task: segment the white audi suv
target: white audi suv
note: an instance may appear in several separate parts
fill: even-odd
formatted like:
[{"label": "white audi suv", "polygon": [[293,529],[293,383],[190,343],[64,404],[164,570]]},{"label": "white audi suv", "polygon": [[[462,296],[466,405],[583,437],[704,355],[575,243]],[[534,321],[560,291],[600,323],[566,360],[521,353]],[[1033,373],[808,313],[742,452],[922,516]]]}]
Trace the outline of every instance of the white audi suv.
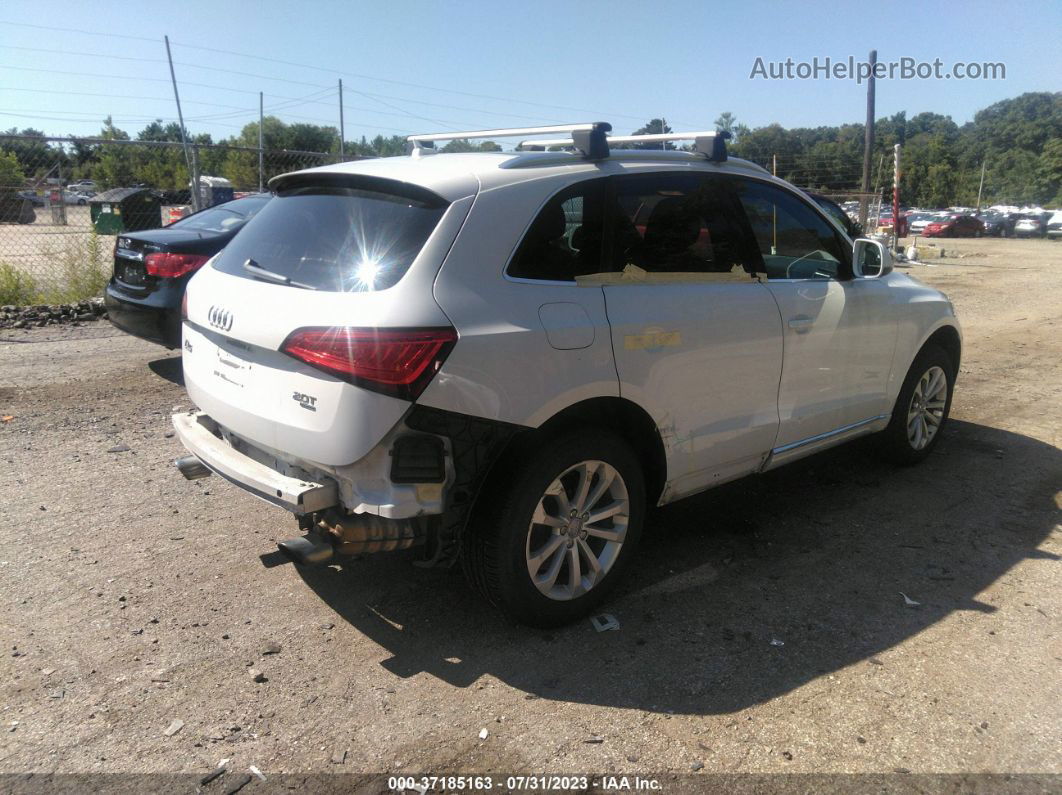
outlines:
[{"label": "white audi suv", "polygon": [[[279,545],[299,565],[333,562],[345,555],[417,547],[423,563],[460,564],[484,596],[520,621],[549,626],[582,616],[604,598],[634,557],[647,510],[731,480],[759,473],[854,438],[876,433],[882,451],[900,463],[915,463],[933,451],[947,418],[960,358],[961,336],[952,305],[944,295],[895,270],[881,243],[851,239],[806,194],[751,163],[727,157],[723,134],[666,135],[690,141],[687,152],[620,149],[606,122],[559,127],[413,137],[410,156],[343,163],[282,175],[269,182],[275,196],[188,285],[183,328],[184,383],[198,410],[173,416],[176,432],[191,455],[176,462],[187,478],[216,474],[295,515],[303,534]],[[434,141],[443,137],[480,138],[512,134],[562,136],[508,152],[435,154]]]}]

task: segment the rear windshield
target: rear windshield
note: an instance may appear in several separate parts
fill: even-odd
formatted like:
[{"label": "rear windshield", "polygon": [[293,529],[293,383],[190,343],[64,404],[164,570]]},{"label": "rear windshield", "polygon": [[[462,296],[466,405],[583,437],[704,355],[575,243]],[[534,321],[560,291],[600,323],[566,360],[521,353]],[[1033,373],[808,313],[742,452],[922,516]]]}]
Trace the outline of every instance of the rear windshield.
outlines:
[{"label": "rear windshield", "polygon": [[235,230],[244,224],[260,210],[269,200],[269,196],[240,199],[213,207],[179,220],[169,226],[175,228],[221,233]]},{"label": "rear windshield", "polygon": [[223,251],[213,267],[228,274],[267,281],[290,281],[293,285],[331,292],[364,292],[389,288],[401,279],[439,221],[447,205],[443,200],[420,193],[347,187],[297,187],[279,192],[241,231]]}]

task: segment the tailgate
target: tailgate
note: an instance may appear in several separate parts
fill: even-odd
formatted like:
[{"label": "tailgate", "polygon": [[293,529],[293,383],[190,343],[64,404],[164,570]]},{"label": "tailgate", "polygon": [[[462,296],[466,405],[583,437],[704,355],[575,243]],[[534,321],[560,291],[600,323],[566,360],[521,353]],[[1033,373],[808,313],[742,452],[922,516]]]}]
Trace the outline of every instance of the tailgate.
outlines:
[{"label": "tailgate", "polygon": [[[407,411],[412,402],[351,383],[280,352],[283,343],[295,330],[349,328],[376,330],[449,326],[449,320],[432,297],[432,282],[470,206],[472,198],[452,203],[402,278],[388,289],[343,292],[324,289],[304,289],[220,271],[216,260],[206,265],[190,280],[186,295],[187,316],[183,332],[184,385],[195,404],[221,426],[250,442],[304,462],[335,466],[353,463],[370,452]],[[283,208],[282,200],[276,199],[246,225],[221,256],[232,252],[237,242],[267,219],[267,210]]]},{"label": "tailgate", "polygon": [[272,349],[240,341],[186,322],[183,335],[183,361],[186,388],[193,402],[220,425],[253,442],[309,462],[339,466],[362,458],[405,413],[409,403],[353,386]]}]

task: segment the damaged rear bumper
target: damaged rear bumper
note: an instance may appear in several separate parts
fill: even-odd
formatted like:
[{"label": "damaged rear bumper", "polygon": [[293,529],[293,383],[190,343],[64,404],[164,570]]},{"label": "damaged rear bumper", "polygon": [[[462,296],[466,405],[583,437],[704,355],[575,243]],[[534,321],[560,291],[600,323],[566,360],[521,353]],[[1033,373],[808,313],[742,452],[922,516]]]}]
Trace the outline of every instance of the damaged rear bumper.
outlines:
[{"label": "damaged rear bumper", "polygon": [[319,482],[288,476],[238,451],[218,434],[218,426],[201,411],[173,415],[172,420],[176,434],[184,446],[210,470],[266,501],[297,514],[318,512],[339,504],[339,494],[336,482]]},{"label": "damaged rear bumper", "polygon": [[297,514],[301,529],[311,535],[282,544],[282,551],[297,562],[318,563],[322,557],[398,550],[428,542],[425,565],[448,565],[456,561],[464,528],[482,483],[506,444],[521,428],[416,405],[364,458],[344,466],[328,466],[297,459],[234,435],[204,413],[193,411],[172,416],[177,435],[192,455],[176,463],[189,480],[206,474],[197,463],[266,501]]}]

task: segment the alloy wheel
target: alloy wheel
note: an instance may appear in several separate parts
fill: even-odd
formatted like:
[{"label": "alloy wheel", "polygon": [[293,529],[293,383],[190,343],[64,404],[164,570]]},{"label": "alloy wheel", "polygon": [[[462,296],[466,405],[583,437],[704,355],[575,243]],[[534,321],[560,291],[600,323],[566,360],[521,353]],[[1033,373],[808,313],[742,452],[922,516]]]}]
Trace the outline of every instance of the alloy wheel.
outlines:
[{"label": "alloy wheel", "polygon": [[617,559],[625,539],[630,517],[629,497],[626,484],[617,470],[604,461],[587,460],[571,466],[554,479],[538,502],[529,525],[525,547],[527,570],[536,588],[551,600],[566,601],[580,597],[602,581]]},{"label": "alloy wheel", "polygon": [[914,450],[922,450],[933,440],[942,425],[947,398],[948,384],[944,370],[938,366],[931,366],[919,379],[912,394],[907,417],[907,434],[908,442]]}]

